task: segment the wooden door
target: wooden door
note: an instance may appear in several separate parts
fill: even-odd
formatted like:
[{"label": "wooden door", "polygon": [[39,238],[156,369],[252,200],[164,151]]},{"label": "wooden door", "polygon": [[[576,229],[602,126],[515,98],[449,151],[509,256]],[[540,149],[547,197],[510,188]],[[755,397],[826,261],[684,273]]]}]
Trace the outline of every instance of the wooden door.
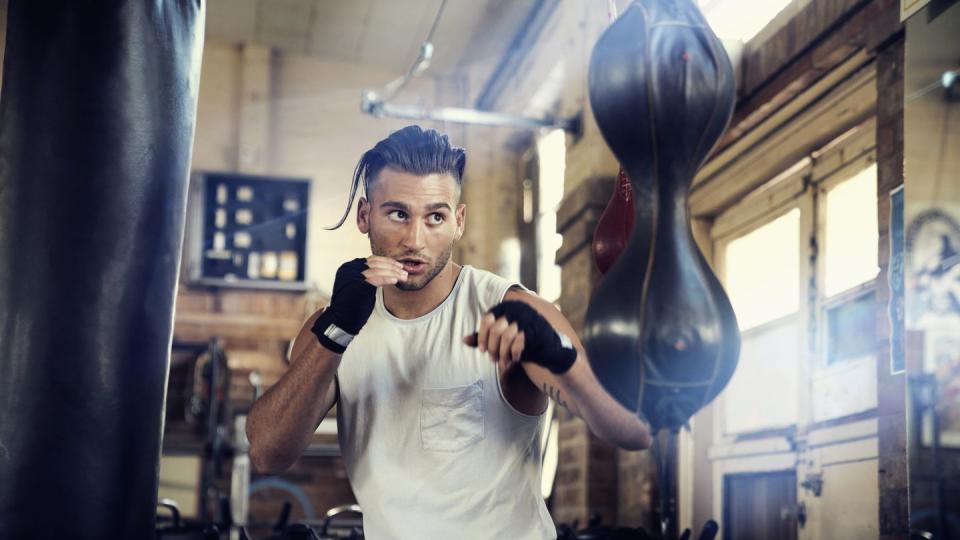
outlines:
[{"label": "wooden door", "polygon": [[731,474],[724,477],[724,496],[723,538],[741,540],[797,540],[797,533],[796,504],[797,504],[796,474],[794,470],[772,472],[737,474]]}]

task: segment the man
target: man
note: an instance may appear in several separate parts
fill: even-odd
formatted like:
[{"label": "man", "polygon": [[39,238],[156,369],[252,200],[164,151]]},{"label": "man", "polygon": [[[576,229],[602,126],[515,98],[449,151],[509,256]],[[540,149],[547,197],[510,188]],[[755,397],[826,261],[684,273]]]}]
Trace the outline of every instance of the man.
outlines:
[{"label": "man", "polygon": [[484,538],[534,539],[555,538],[556,532],[540,494],[540,434],[548,397],[585,420],[595,434],[623,448],[640,449],[650,446],[650,429],[602,390],[567,319],[552,305],[522,287],[493,274],[449,260],[464,229],[466,206],[458,201],[466,154],[437,132],[411,126],[395,132],[363,155],[355,171],[348,210],[361,181],[365,188],[356,213],[359,230],[369,236],[373,256],[345,263],[337,272],[330,306],[308,319],[294,343],[288,372],[252,406],[247,423],[251,461],[260,472],[280,472],[300,456],[323,417],[337,403],[338,435],[350,482],[364,514],[364,530],[367,538]]}]

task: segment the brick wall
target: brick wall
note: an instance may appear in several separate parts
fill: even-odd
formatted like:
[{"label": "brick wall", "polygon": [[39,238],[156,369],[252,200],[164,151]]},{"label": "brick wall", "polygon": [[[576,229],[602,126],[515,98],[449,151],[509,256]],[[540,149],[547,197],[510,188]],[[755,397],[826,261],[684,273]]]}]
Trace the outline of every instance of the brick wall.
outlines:
[{"label": "brick wall", "polygon": [[[600,517],[603,523],[646,527],[653,531],[652,511],[655,500],[655,465],[649,452],[627,452],[618,450],[593,436],[583,421],[562,410],[559,414],[560,426],[560,452],[559,467],[555,485],[552,512],[555,520],[562,523],[578,522],[584,526],[592,516]],[[576,331],[581,330],[589,300],[601,277],[592,255],[593,232],[615,186],[615,176],[589,177],[577,183],[577,187],[566,196],[558,212],[558,229],[564,237],[563,246],[556,256],[562,268],[562,295],[559,304]]]},{"label": "brick wall", "polygon": [[659,495],[657,477],[657,465],[653,452],[629,452],[618,449],[617,456],[617,466],[619,481],[617,487],[618,510],[617,521],[619,525],[634,527],[642,527],[648,531],[659,531],[658,513]]},{"label": "brick wall", "polygon": [[[616,450],[593,436],[584,422],[561,409],[558,414],[560,424],[559,439],[560,453],[552,509],[553,518],[560,523],[578,522],[582,528],[592,516],[597,515],[608,525],[617,522],[617,469]],[[562,289],[564,293],[559,302],[562,310],[578,333],[582,330],[586,307],[601,276],[592,259],[591,242],[594,230],[614,184],[614,177],[600,177],[586,180],[566,197],[558,213],[558,230],[564,237],[563,246],[557,256],[557,262],[562,268]]]}]

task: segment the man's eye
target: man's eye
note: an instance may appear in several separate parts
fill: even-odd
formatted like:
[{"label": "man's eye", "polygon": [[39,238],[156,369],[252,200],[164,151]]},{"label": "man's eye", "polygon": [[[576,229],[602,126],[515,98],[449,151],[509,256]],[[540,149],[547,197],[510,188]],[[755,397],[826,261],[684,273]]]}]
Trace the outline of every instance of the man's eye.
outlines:
[{"label": "man's eye", "polygon": [[402,221],[406,219],[408,215],[404,211],[400,210],[392,210],[388,215],[389,218],[395,220]]},{"label": "man's eye", "polygon": [[437,224],[444,222],[445,218],[446,217],[442,214],[438,213],[434,213],[430,215],[430,218],[432,223]]}]

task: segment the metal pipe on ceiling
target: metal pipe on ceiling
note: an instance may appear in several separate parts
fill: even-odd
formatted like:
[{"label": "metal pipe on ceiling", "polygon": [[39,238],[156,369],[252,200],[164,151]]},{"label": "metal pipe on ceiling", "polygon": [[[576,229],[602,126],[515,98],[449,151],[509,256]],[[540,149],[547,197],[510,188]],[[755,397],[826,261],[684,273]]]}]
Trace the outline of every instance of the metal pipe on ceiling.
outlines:
[{"label": "metal pipe on ceiling", "polygon": [[540,129],[562,129],[568,132],[578,132],[580,123],[578,118],[555,118],[551,117],[535,118],[474,109],[450,107],[429,107],[389,103],[379,99],[375,92],[368,91],[363,94],[361,106],[363,112],[375,117],[387,117],[417,120],[421,120],[501,127]]},{"label": "metal pipe on ceiling", "polygon": [[[486,110],[450,107],[427,107],[416,105],[395,104],[390,102],[409,82],[412,78],[420,75],[429,67],[435,48],[432,40],[447,1],[442,0],[429,32],[421,47],[419,56],[405,75],[388,83],[380,92],[373,90],[364,90],[361,99],[361,111],[377,118],[388,117],[415,120],[424,120],[465,124],[528,129],[561,129],[570,133],[579,133],[581,123],[579,116],[564,119],[551,117],[536,118],[495,112]],[[492,79],[502,79],[504,66],[507,59],[514,60],[514,52],[509,51]],[[546,1],[539,0],[532,11],[533,14],[541,14]],[[490,80],[484,90],[483,95],[491,94]],[[522,28],[517,36],[528,35],[528,28]]]}]

